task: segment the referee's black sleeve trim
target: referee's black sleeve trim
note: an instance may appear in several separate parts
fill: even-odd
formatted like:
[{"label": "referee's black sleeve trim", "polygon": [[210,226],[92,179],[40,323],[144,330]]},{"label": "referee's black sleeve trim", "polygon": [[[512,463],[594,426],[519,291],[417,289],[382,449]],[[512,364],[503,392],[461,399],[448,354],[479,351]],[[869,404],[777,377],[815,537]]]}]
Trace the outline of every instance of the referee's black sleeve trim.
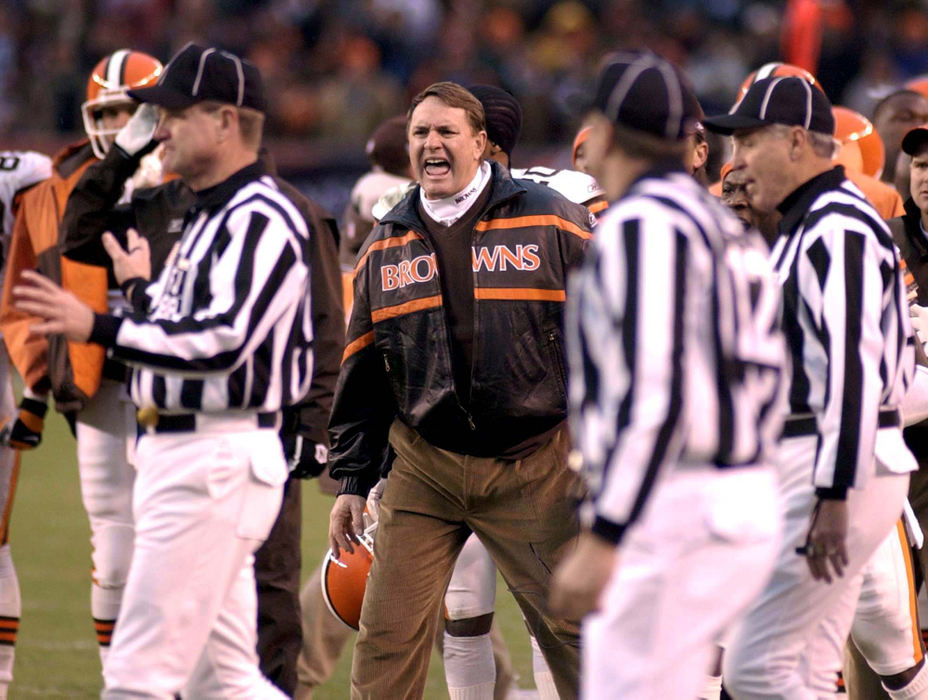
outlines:
[{"label": "referee's black sleeve trim", "polygon": [[597,515],[590,529],[592,533],[610,542],[614,545],[619,544],[627,528],[627,524],[621,524],[610,521],[602,517]]},{"label": "referee's black sleeve trim", "polygon": [[95,313],[93,327],[88,341],[107,347],[115,346],[118,332],[122,322],[122,318],[106,314],[99,314]]},{"label": "referee's black sleeve trim", "polygon": [[816,488],[815,492],[817,497],[822,500],[839,500],[844,501],[847,497],[847,492],[848,488],[845,486],[837,486],[832,488]]}]

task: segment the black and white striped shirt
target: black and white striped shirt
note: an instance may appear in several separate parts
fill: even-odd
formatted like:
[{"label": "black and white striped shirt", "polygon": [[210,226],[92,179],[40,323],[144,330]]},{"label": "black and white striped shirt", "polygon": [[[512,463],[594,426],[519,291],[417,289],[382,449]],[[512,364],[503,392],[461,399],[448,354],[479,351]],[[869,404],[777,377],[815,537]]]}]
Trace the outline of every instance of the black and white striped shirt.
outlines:
[{"label": "black and white striped shirt", "polygon": [[778,293],[763,243],[757,235],[744,235],[742,225],[692,178],[680,171],[655,171],[638,180],[603,216],[584,266],[574,277],[568,298],[571,423],[595,505],[594,531],[618,543],[626,527],[638,518],[661,473],[669,468],[746,466],[762,463],[780,430],[785,399],[781,377],[786,348],[778,327]]},{"label": "black and white striped shirt", "polygon": [[888,228],[857,187],[844,178],[843,168],[837,167],[818,176],[794,191],[779,207],[784,216],[779,227],[781,234],[771,254],[783,292],[783,326],[793,359],[789,395],[791,416],[813,415],[819,436],[814,467],[814,483],[821,496],[842,497],[849,487],[862,487],[872,472],[879,409],[893,409],[900,404],[914,373],[914,345],[897,254]]},{"label": "black and white striped shirt", "polygon": [[146,288],[148,314],[119,319],[98,316],[91,340],[111,347],[110,353],[133,368],[129,389],[136,406],[153,406],[168,413],[213,412],[240,409],[274,411],[299,401],[309,390],[312,371],[312,332],[307,261],[309,234],[303,217],[258,163],[243,169],[218,186],[197,194],[197,205],[188,213],[183,233],[159,277]]}]

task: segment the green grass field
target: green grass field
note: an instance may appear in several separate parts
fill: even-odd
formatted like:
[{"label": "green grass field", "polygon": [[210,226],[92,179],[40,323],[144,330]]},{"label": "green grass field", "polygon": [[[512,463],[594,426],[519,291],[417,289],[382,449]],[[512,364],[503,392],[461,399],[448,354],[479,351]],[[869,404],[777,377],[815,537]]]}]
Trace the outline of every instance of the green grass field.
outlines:
[{"label": "green grass field", "polygon": [[[14,680],[9,696],[11,700],[38,698],[82,700],[98,697],[101,686],[100,669],[89,604],[90,548],[88,523],[81,504],[74,442],[63,419],[50,410],[43,443],[37,450],[24,455],[12,518],[11,545],[22,589],[22,617],[17,647]],[[325,551],[327,518],[332,498],[320,494],[314,481],[304,484],[303,570],[308,576]],[[520,687],[532,688],[531,653],[524,627],[512,597],[499,587],[497,615],[510,648]],[[340,700],[348,697],[350,654],[346,651],[332,679],[313,694],[319,700]],[[447,698],[440,660],[433,655],[425,698],[443,700]]]}]

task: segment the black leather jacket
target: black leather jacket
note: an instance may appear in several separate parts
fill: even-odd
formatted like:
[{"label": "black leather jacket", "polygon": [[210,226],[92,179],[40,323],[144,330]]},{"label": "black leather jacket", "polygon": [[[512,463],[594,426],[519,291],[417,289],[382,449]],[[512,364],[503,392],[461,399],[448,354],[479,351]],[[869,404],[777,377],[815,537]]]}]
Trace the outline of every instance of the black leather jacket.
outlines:
[{"label": "black leather jacket", "polygon": [[505,168],[494,163],[489,198],[475,228],[471,250],[475,300],[473,360],[470,396],[460,397],[454,384],[448,328],[434,252],[417,209],[420,187],[416,187],[381,220],[361,249],[355,271],[355,298],[330,426],[330,472],[340,480],[340,493],[365,495],[378,478],[389,453],[387,434],[394,418],[398,418],[436,447],[474,456],[498,456],[511,447],[552,429],[566,418],[566,370],[562,331],[567,274],[582,258],[593,221],[587,209],[534,182],[514,181]]},{"label": "black leather jacket", "polygon": [[[887,221],[894,241],[914,278],[918,287],[916,303],[922,306],[928,305],[928,244],[920,227],[921,212],[910,197],[905,203],[905,215]],[[903,432],[905,442],[923,469],[928,467],[928,420],[906,427]]]}]

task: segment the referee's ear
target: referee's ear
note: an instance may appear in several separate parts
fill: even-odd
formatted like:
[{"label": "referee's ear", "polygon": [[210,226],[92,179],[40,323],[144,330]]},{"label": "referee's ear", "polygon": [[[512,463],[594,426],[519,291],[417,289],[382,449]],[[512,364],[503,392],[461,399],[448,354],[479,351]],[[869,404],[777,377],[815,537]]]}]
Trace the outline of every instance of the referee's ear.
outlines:
[{"label": "referee's ear", "polygon": [[232,105],[224,104],[216,110],[216,118],[219,124],[218,136],[219,142],[225,142],[235,133],[240,134],[241,131],[239,123],[239,117],[237,109]]},{"label": "referee's ear", "polygon": [[797,161],[803,156],[808,140],[808,132],[800,126],[791,126],[788,136],[789,146],[789,153],[791,161]]}]

